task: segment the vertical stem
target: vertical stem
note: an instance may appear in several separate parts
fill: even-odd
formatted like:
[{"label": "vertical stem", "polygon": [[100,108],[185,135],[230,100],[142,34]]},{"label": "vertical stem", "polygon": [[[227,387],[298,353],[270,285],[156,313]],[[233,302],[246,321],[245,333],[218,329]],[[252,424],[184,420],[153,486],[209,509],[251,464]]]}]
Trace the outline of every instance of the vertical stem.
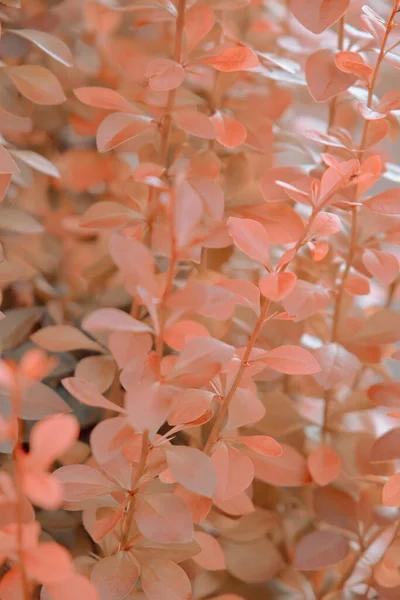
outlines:
[{"label": "vertical stem", "polygon": [[[350,245],[345,268],[338,288],[334,311],[332,327],[332,333],[331,337],[333,342],[337,340],[338,334],[338,330],[341,318],[341,311],[345,284],[350,271],[357,245],[357,238],[358,216],[356,205],[352,210],[352,220]],[[393,9],[388,22],[376,64],[374,69],[369,87],[367,107],[372,108],[373,95],[379,71],[385,55],[385,49],[389,34],[394,25],[394,21],[397,10],[396,5]],[[363,132],[358,153],[359,160],[361,160],[366,147],[369,123],[369,120],[364,120]],[[356,187],[355,196],[356,202],[358,198],[358,190]]]},{"label": "vertical stem", "polygon": [[[243,357],[240,366],[229,390],[221,402],[220,408],[205,445],[204,450],[206,454],[210,453],[219,436],[223,423],[229,407],[230,402],[240,384],[249,360],[253,348],[267,316],[270,305],[270,301],[264,298],[262,304],[260,314],[251,335]],[[318,212],[314,209],[301,237],[298,241],[294,249],[296,254],[306,239],[311,226]],[[288,265],[285,265],[280,271],[284,271]]]},{"label": "vertical stem", "polygon": [[129,533],[134,516],[135,502],[135,489],[140,479],[145,471],[146,463],[149,450],[149,435],[148,430],[144,430],[142,438],[141,454],[138,466],[132,478],[131,485],[131,496],[128,503],[126,517],[122,529],[122,536],[119,544],[118,551],[119,552],[124,549],[129,537]]}]

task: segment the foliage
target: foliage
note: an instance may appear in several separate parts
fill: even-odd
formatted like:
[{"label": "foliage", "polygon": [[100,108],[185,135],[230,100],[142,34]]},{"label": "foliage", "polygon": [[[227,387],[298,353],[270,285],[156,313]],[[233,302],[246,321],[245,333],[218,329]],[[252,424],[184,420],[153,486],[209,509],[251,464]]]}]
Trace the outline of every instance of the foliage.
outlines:
[{"label": "foliage", "polygon": [[400,383],[396,381],[399,357],[400,315],[395,311],[400,273],[400,168],[394,160],[399,133],[400,91],[395,88],[400,62],[400,0],[372,0],[365,6],[358,0],[214,0],[194,2],[187,0],[0,0],[0,168],[1,312],[0,410],[0,600],[124,600],[250,600],[261,597],[336,600],[400,597],[400,487]]}]

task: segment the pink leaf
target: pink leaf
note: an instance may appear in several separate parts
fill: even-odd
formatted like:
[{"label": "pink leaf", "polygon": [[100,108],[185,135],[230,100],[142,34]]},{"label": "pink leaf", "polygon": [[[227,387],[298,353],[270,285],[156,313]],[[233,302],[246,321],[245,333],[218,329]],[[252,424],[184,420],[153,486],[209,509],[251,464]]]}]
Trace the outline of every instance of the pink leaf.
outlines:
[{"label": "pink leaf", "polygon": [[213,393],[205,390],[197,389],[185,389],[178,393],[175,398],[172,410],[168,417],[168,423],[171,425],[179,425],[183,423],[188,423],[195,420],[205,413],[209,408],[214,395]]},{"label": "pink leaf", "polygon": [[194,448],[182,446],[169,446],[165,448],[168,465],[174,479],[188,490],[203,496],[211,498],[215,493],[217,482],[214,466],[209,457],[200,451]]},{"label": "pink leaf", "polygon": [[303,537],[297,545],[295,550],[294,567],[300,570],[305,571],[322,569],[336,564],[344,559],[347,555],[349,551],[349,545],[348,541],[344,535],[334,531],[316,531]]},{"label": "pink leaf", "polygon": [[217,481],[216,498],[222,500],[227,500],[247,489],[252,483],[254,476],[254,467],[250,458],[244,454],[224,443],[221,443],[215,452],[212,454],[211,459],[214,465],[217,475]]},{"label": "pink leaf", "polygon": [[261,292],[265,297],[274,302],[277,302],[286,297],[293,289],[296,283],[297,278],[294,273],[286,272],[279,272],[277,273],[270,273],[261,278],[259,282],[259,287]]},{"label": "pink leaf", "polygon": [[71,67],[73,63],[73,57],[71,52],[67,45],[61,40],[43,31],[27,29],[14,30],[8,29],[7,33],[17,35],[31,42],[53,58],[68,67]]},{"label": "pink leaf", "polygon": [[216,538],[209,534],[201,531],[195,532],[195,539],[198,543],[201,549],[200,553],[194,556],[193,559],[202,569],[213,571],[224,570],[226,567],[225,557],[220,544]]},{"label": "pink leaf", "polygon": [[112,111],[119,111],[127,113],[136,111],[132,105],[120,94],[114,90],[101,87],[83,87],[74,89],[74,93],[79,100],[85,104],[90,106]]},{"label": "pink leaf", "polygon": [[269,265],[269,243],[267,234],[263,226],[255,220],[249,219],[241,219],[230,216],[228,223],[229,232],[236,246],[251,258],[265,265]]},{"label": "pink leaf", "polygon": [[62,379],[62,383],[66,390],[75,398],[83,404],[90,406],[102,408],[107,410],[111,410],[124,413],[125,411],[119,406],[111,402],[101,394],[93,383],[78,377],[71,377]]},{"label": "pink leaf", "polygon": [[208,116],[198,111],[192,110],[183,110],[174,114],[173,118],[177,126],[184,130],[188,134],[205,139],[211,140],[216,138],[216,132],[212,122]]},{"label": "pink leaf", "polygon": [[239,46],[237,47],[225,49],[221,54],[206,59],[205,63],[213,66],[216,70],[224,72],[233,72],[250,69],[258,66],[259,62],[257,57],[251,49],[245,46]]},{"label": "pink leaf", "polygon": [[79,502],[90,499],[118,490],[119,486],[110,481],[99,471],[85,465],[78,464],[76,465],[70,465],[62,467],[55,471],[55,475],[59,481],[63,484],[64,497],[64,501],[71,502]]},{"label": "pink leaf", "polygon": [[83,320],[82,327],[88,331],[107,330],[132,332],[133,333],[141,333],[151,331],[151,328],[144,323],[135,319],[125,312],[116,308],[102,308],[93,312]]},{"label": "pink leaf", "polygon": [[367,270],[385,286],[389,286],[394,281],[398,275],[400,270],[400,266],[398,258],[396,256],[376,250],[368,249],[368,248],[364,250],[362,257],[362,261]]},{"label": "pink leaf", "polygon": [[282,455],[278,457],[269,457],[252,454],[252,458],[255,468],[256,477],[267,483],[276,486],[290,487],[295,486],[301,486],[312,481],[307,466],[307,462],[303,456],[294,448],[286,444],[282,444]]},{"label": "pink leaf", "polygon": [[237,120],[219,111],[209,118],[216,131],[216,138],[219,143],[228,148],[234,148],[245,142],[247,134],[246,128]]},{"label": "pink leaf", "polygon": [[242,444],[254,451],[264,456],[276,457],[282,455],[282,448],[280,444],[273,438],[269,436],[259,435],[253,435],[249,436],[240,436],[235,438],[235,442]]},{"label": "pink leaf", "polygon": [[40,464],[43,469],[48,469],[57,458],[67,451],[70,446],[77,440],[79,432],[79,424],[75,416],[69,415],[55,415],[42,420],[35,424],[32,430],[30,440],[30,457],[34,460],[36,464]]},{"label": "pink leaf", "polygon": [[338,344],[332,343],[318,349],[313,353],[321,368],[321,372],[314,375],[315,380],[325,389],[332,389],[336,388],[340,385],[346,385],[350,387],[356,374],[361,366],[360,362],[354,355],[350,353]]},{"label": "pink leaf", "polygon": [[135,519],[139,530],[144,536],[153,541],[159,543],[187,543],[191,541],[193,537],[193,527],[190,512],[183,500],[177,496],[169,493],[163,493],[159,494],[137,495],[135,502]]},{"label": "pink leaf", "polygon": [[50,585],[66,579],[73,574],[72,559],[66,549],[54,542],[43,542],[36,547],[34,551],[27,553],[24,559],[24,564],[31,577],[46,585]]},{"label": "pink leaf", "polygon": [[149,85],[153,90],[160,91],[168,91],[179,87],[183,82],[185,77],[185,73],[181,64],[169,59],[157,58],[150,61],[147,65],[145,71],[145,76],[149,78]]},{"label": "pink leaf", "polygon": [[206,4],[195,4],[186,12],[185,21],[185,32],[187,43],[187,49],[188,55],[192,51],[211,30],[213,27],[215,20],[214,11]]},{"label": "pink leaf", "polygon": [[152,432],[156,432],[166,420],[172,405],[172,391],[166,386],[156,383],[152,384],[146,381],[141,382],[139,381],[129,387],[125,397],[125,405],[127,412],[129,422],[136,431],[143,431],[147,429]]},{"label": "pink leaf", "polygon": [[58,79],[54,76],[52,72],[42,66],[34,65],[21,65],[21,66],[6,67],[6,72],[23,96],[35,103],[43,105],[55,105],[63,103],[66,99],[65,95]]},{"label": "pink leaf", "polygon": [[358,80],[356,76],[340,71],[337,67],[334,60],[334,54],[330,49],[319,50],[309,56],[306,62],[305,70],[307,85],[310,93],[316,102],[324,102],[329,99],[336,96],[345,91]]},{"label": "pink leaf", "polygon": [[383,487],[382,497],[382,501],[385,506],[394,507],[400,507],[400,473],[397,473],[391,477]]},{"label": "pink leaf", "polygon": [[307,3],[302,2],[302,0],[290,0],[289,7],[296,19],[308,30],[315,34],[319,34],[326,30],[339,20],[346,12],[350,4],[350,0],[311,0]]},{"label": "pink leaf", "polygon": [[135,585],[139,576],[139,569],[137,564],[131,553],[119,552],[118,553],[104,558],[96,563],[91,574],[91,581],[96,587],[99,594],[100,600],[123,600]]},{"label": "pink leaf", "polygon": [[56,325],[45,327],[37,331],[31,336],[31,340],[40,347],[47,351],[56,352],[66,352],[76,350],[82,350],[103,351],[100,345],[89,338],[77,328],[67,325]]},{"label": "pink leaf", "polygon": [[400,215],[400,189],[396,187],[381,193],[365,201],[364,205],[368,207],[372,211],[379,214],[388,215]]},{"label": "pink leaf", "polygon": [[96,139],[99,152],[105,152],[116,147],[125,142],[143,133],[150,127],[152,122],[151,118],[146,116],[119,112],[110,114],[103,120],[98,129]]},{"label": "pink leaf", "polygon": [[334,481],[339,477],[341,470],[341,461],[338,455],[333,450],[331,447],[321,444],[309,455],[307,461],[309,470],[313,478],[319,485],[324,486]]},{"label": "pink leaf", "polygon": [[169,379],[178,380],[194,387],[208,381],[218,373],[221,369],[234,355],[234,348],[220,341],[210,337],[203,337],[199,338],[191,338],[184,347],[169,375]]},{"label": "pink leaf", "polygon": [[180,566],[170,560],[156,559],[146,564],[141,571],[141,584],[144,591],[149,600],[187,600],[191,600],[192,594],[190,582],[185,572]]},{"label": "pink leaf", "polygon": [[262,358],[262,362],[278,372],[293,375],[301,375],[314,374],[321,371],[321,367],[313,356],[306,350],[298,346],[285,345],[287,346],[281,346],[267,352]]}]

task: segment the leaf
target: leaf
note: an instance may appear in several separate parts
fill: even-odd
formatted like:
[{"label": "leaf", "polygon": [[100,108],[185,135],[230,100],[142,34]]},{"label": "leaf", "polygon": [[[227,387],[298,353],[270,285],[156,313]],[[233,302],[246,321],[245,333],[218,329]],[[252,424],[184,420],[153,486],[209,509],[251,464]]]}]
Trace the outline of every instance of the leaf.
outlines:
[{"label": "leaf", "polygon": [[358,533],[359,528],[358,523],[357,507],[355,502],[351,496],[343,491],[332,487],[320,487],[315,490],[314,499],[314,506],[317,518],[335,527]]},{"label": "leaf", "polygon": [[400,473],[397,473],[391,477],[383,487],[382,497],[382,501],[385,506],[394,507],[400,507]]},{"label": "leaf", "polygon": [[303,537],[297,545],[295,551],[294,564],[295,568],[304,571],[318,570],[335,565],[346,557],[349,551],[349,543],[345,536],[338,532],[321,530],[322,531],[316,531]]},{"label": "leaf", "polygon": [[217,571],[226,569],[225,557],[220,544],[216,538],[209,534],[198,530],[195,534],[195,538],[201,549],[200,553],[193,557],[194,562],[202,568],[211,571]]},{"label": "leaf", "polygon": [[135,319],[125,312],[116,308],[102,308],[94,311],[83,320],[82,325],[84,329],[89,331],[108,330],[129,332],[136,333],[142,333],[151,331],[151,328],[144,323]]},{"label": "leaf", "polygon": [[139,213],[135,212],[128,207],[115,201],[101,201],[91,205],[81,218],[80,223],[81,227],[96,228],[108,228],[113,229],[142,217]]},{"label": "leaf", "polygon": [[253,435],[249,436],[240,436],[235,438],[235,442],[242,444],[261,455],[266,456],[274,457],[282,455],[282,448],[280,444],[273,438],[269,436],[259,435]]},{"label": "leaf", "polygon": [[27,553],[24,557],[24,564],[31,577],[46,585],[50,585],[64,579],[67,579],[73,572],[72,558],[66,549],[54,542],[43,542],[38,545],[33,552]]},{"label": "leaf", "polygon": [[42,419],[56,413],[66,413],[71,411],[71,409],[67,403],[50,387],[40,382],[35,382],[29,385],[22,395],[20,411],[20,418],[28,420],[37,420]]},{"label": "leaf", "polygon": [[303,375],[314,374],[320,372],[321,368],[316,359],[308,351],[303,348],[298,346],[287,345],[275,348],[262,355],[260,359],[265,364],[271,368],[281,373],[292,375]]},{"label": "leaf", "polygon": [[75,376],[88,382],[94,384],[100,393],[103,393],[110,388],[114,380],[116,369],[116,365],[114,359],[110,356],[99,355],[97,356],[88,356],[79,361],[79,362],[75,369]]},{"label": "leaf", "polygon": [[141,584],[144,591],[149,600],[191,600],[192,594],[190,582],[186,574],[180,566],[170,560],[156,559],[148,563],[142,568],[141,575]]},{"label": "leaf", "polygon": [[60,174],[57,168],[48,160],[39,154],[35,152],[26,150],[13,150],[13,154],[16,158],[21,160],[28,165],[34,169],[40,172],[53,177],[60,178]]},{"label": "leaf", "polygon": [[263,226],[255,220],[249,219],[242,219],[231,217],[227,221],[229,232],[236,246],[249,257],[265,265],[269,265],[269,243],[267,234]]},{"label": "leaf", "polygon": [[324,486],[334,481],[339,477],[341,470],[341,460],[331,447],[321,444],[309,455],[307,461],[309,470],[313,478],[320,486]]},{"label": "leaf", "polygon": [[318,237],[326,237],[338,233],[341,229],[341,224],[340,220],[338,216],[332,213],[323,212],[319,212],[313,221],[311,226],[309,230],[308,236],[310,239]]},{"label": "leaf", "polygon": [[4,147],[0,145],[0,175],[7,174],[12,174],[19,173],[19,169],[17,165],[8,151]]},{"label": "leaf", "polygon": [[28,213],[11,206],[0,206],[0,230],[26,234],[41,234],[44,230],[42,224]]},{"label": "leaf", "polygon": [[371,450],[370,460],[374,462],[388,461],[400,459],[400,428],[396,428],[389,431],[375,440]]},{"label": "leaf", "polygon": [[284,298],[282,303],[285,310],[291,314],[297,315],[296,321],[302,321],[315,314],[322,311],[328,304],[330,297],[328,290],[319,285],[315,284],[299,279],[297,279],[294,289],[289,295]]},{"label": "leaf", "polygon": [[7,33],[17,35],[30,41],[54,59],[68,67],[71,67],[73,63],[73,57],[71,52],[67,45],[61,40],[43,31],[26,29],[13,30],[7,29]]},{"label": "leaf", "polygon": [[186,37],[186,46],[188,55],[201,41],[211,30],[214,26],[215,18],[213,10],[206,4],[200,4],[200,3],[193,6],[186,12],[184,29]]},{"label": "leaf", "polygon": [[207,139],[211,140],[216,138],[216,131],[212,121],[206,114],[193,110],[183,110],[173,114],[173,119],[176,125],[187,133],[203,139]]},{"label": "leaf", "polygon": [[103,352],[101,346],[89,338],[77,328],[66,325],[57,325],[45,327],[32,334],[31,339],[34,343],[45,350],[53,352],[65,352],[84,349]]},{"label": "leaf", "polygon": [[94,87],[83,87],[74,89],[74,93],[77,98],[86,105],[112,111],[120,111],[125,113],[136,112],[136,109],[120,94],[114,90],[102,87],[92,86]]},{"label": "leaf", "polygon": [[364,205],[372,211],[379,214],[388,215],[400,215],[400,188],[396,187],[386,191],[379,194],[365,201]]},{"label": "leaf", "polygon": [[327,49],[317,51],[309,56],[305,65],[305,72],[307,85],[311,95],[316,102],[324,102],[334,97],[347,90],[358,79],[354,75],[340,71],[335,64],[334,55],[332,51]]},{"label": "leaf", "polygon": [[157,58],[150,61],[147,65],[144,72],[145,76],[149,78],[149,86],[156,91],[168,91],[178,88],[183,83],[185,76],[185,72],[182,65],[173,60],[162,58]]},{"label": "leaf", "polygon": [[389,381],[380,384],[376,384],[371,386],[368,390],[368,397],[370,401],[374,404],[378,406],[383,406],[393,408],[400,408],[400,382],[394,381]]},{"label": "leaf", "polygon": [[216,133],[216,140],[222,145],[228,148],[235,148],[245,142],[247,135],[246,129],[239,121],[219,111],[217,111],[214,115],[210,117],[210,121],[214,128]]},{"label": "leaf", "polygon": [[250,458],[225,443],[221,443],[211,456],[211,460],[215,468],[217,476],[217,488],[215,494],[216,500],[227,500],[246,490],[252,483],[254,476],[254,467]]},{"label": "leaf", "polygon": [[136,381],[129,386],[125,398],[125,407],[128,415],[128,419],[135,431],[141,431],[148,430],[151,432],[157,432],[167,419],[169,413],[172,405],[172,391],[168,386],[143,380],[141,381]]},{"label": "leaf", "polygon": [[47,69],[41,66],[35,65],[20,65],[22,66],[7,67],[5,71],[8,76],[19,90],[21,94],[33,102],[42,105],[57,105],[62,103],[67,99],[58,79]]},{"label": "leaf", "polygon": [[[262,586],[267,581],[275,577],[284,568],[284,563],[282,558],[274,543],[268,537],[264,536],[247,543],[239,543],[221,538],[221,543],[225,556],[228,572],[236,578],[248,584],[258,584]],[[231,599],[229,594],[227,600],[238,600],[235,596]]]},{"label": "leaf", "polygon": [[33,426],[30,438],[30,458],[42,469],[48,469],[56,459],[66,452],[71,445],[78,439],[79,431],[79,424],[76,418],[72,415],[59,414],[51,416],[38,422]]},{"label": "leaf", "polygon": [[98,129],[96,138],[97,146],[99,152],[105,152],[114,148],[146,131],[152,124],[151,118],[146,116],[119,112],[110,114],[103,120]]},{"label": "leaf", "polygon": [[221,54],[207,58],[204,62],[219,71],[226,72],[233,72],[250,69],[258,66],[259,62],[255,53],[249,48],[243,45],[224,50]]},{"label": "leaf", "polygon": [[165,449],[168,466],[175,480],[188,490],[211,499],[216,490],[217,480],[215,469],[213,464],[209,457],[199,450],[191,447],[179,446],[167,446]]},{"label": "leaf", "polygon": [[297,278],[295,274],[290,272],[280,272],[276,273],[269,273],[260,279],[259,286],[262,295],[274,302],[277,302],[289,295],[296,283]]},{"label": "leaf", "polygon": [[173,407],[168,416],[168,422],[171,426],[175,425],[179,425],[183,423],[188,423],[199,418],[210,408],[211,402],[214,396],[214,393],[206,390],[198,389],[186,389],[176,394]]},{"label": "leaf", "polygon": [[85,465],[79,464],[60,467],[54,472],[54,476],[63,484],[63,499],[67,502],[80,502],[91,499],[115,491],[119,491],[119,486],[106,478],[100,471]]},{"label": "leaf", "polygon": [[178,249],[184,248],[189,242],[194,234],[195,229],[199,223],[203,216],[203,205],[200,197],[193,189],[188,182],[184,181],[177,185],[175,191],[174,222],[174,231]]},{"label": "leaf", "polygon": [[340,344],[332,343],[318,349],[313,353],[321,368],[321,372],[314,375],[315,381],[325,389],[332,389],[336,388],[340,385],[345,385],[351,387],[353,381],[356,374],[360,368],[361,364],[357,357],[347,351]]},{"label": "leaf", "polygon": [[255,468],[255,474],[260,480],[275,486],[288,487],[293,487],[301,486],[312,481],[307,466],[307,461],[295,448],[286,444],[282,444],[282,455],[278,457],[268,457],[253,453],[251,455]]},{"label": "leaf", "polygon": [[398,258],[396,256],[376,250],[366,248],[362,255],[362,261],[366,269],[375,277],[379,280],[382,285],[388,286],[395,280],[398,275],[400,270],[400,266]]},{"label": "leaf", "polygon": [[183,500],[177,496],[170,493],[160,493],[162,494],[137,495],[135,502],[135,518],[139,531],[146,537],[154,542],[163,543],[186,543],[191,541],[193,537],[193,527],[191,518],[191,514]]},{"label": "leaf", "polygon": [[125,413],[124,409],[108,400],[101,394],[93,383],[78,377],[63,378],[62,383],[66,390],[75,398],[83,404],[88,406],[97,407],[122,413]]},{"label": "leaf", "polygon": [[220,341],[210,337],[201,337],[199,338],[191,338],[186,344],[174,365],[172,370],[169,375],[169,379],[181,382],[194,387],[212,379],[221,369],[234,355],[234,348]]},{"label": "leaf", "polygon": [[346,12],[349,8],[350,0],[310,0],[307,4],[299,0],[289,0],[289,7],[292,13],[299,22],[308,30],[315,34],[319,34],[326,30],[339,20]]},{"label": "leaf", "polygon": [[91,582],[95,585],[98,592],[100,600],[123,600],[135,585],[139,577],[139,568],[132,555],[124,552],[118,552],[118,553],[102,559],[95,564],[91,574]]}]

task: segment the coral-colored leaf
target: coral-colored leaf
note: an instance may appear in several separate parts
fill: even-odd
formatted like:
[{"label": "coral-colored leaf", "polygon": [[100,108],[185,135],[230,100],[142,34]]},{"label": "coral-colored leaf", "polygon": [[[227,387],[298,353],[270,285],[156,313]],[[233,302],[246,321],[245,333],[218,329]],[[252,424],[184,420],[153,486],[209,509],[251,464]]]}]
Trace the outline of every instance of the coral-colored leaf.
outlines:
[{"label": "coral-colored leaf", "polygon": [[149,600],[159,600],[162,598],[165,600],[191,600],[192,595],[190,582],[184,570],[178,565],[170,560],[156,559],[146,564],[141,571],[141,584],[144,591]]},{"label": "coral-colored leaf", "polygon": [[302,538],[296,547],[294,561],[295,568],[303,571],[316,570],[328,567],[336,564],[345,558],[349,551],[349,546],[348,541],[344,535],[340,533],[326,530],[326,531],[321,530],[308,534]]},{"label": "coral-colored leaf", "polygon": [[301,24],[310,31],[315,34],[319,34],[326,30],[339,20],[349,7],[350,0],[311,0],[307,3],[302,2],[302,0],[290,0],[289,6],[292,13]]},{"label": "coral-colored leaf", "polygon": [[193,536],[193,529],[191,515],[185,503],[178,496],[168,493],[159,494],[137,495],[135,502],[135,518],[139,531],[146,537],[154,542],[163,543],[186,543],[192,540]]},{"label": "coral-colored leaf", "polygon": [[329,99],[336,96],[345,91],[357,81],[357,77],[351,74],[340,71],[335,64],[334,55],[331,51],[327,50],[318,50],[309,56],[306,62],[305,71],[308,89],[316,102],[324,102]]},{"label": "coral-colored leaf", "polygon": [[114,90],[101,87],[82,87],[74,89],[74,93],[79,100],[85,104],[90,106],[112,111],[120,111],[125,113],[136,112],[133,106],[120,94]]},{"label": "coral-colored leaf", "polygon": [[230,234],[236,246],[251,258],[265,265],[269,265],[269,243],[267,234],[263,226],[255,220],[249,219],[242,219],[231,217],[228,220],[228,226]]},{"label": "coral-colored leaf", "polygon": [[96,563],[91,574],[91,581],[96,587],[99,594],[100,600],[123,600],[125,597],[135,585],[139,576],[139,569],[137,564],[132,555],[124,552],[120,552],[105,558]]},{"label": "coral-colored leaf", "polygon": [[255,53],[249,48],[245,46],[237,46],[239,47],[229,48],[223,51],[219,55],[208,58],[205,62],[215,68],[216,70],[224,72],[233,72],[250,69],[258,66],[259,62]]},{"label": "coral-colored leaf", "polygon": [[183,67],[178,63],[169,59],[157,58],[150,61],[147,65],[145,71],[145,76],[149,78],[149,85],[153,90],[160,91],[168,91],[179,87],[183,82],[185,75]]},{"label": "coral-colored leaf", "polygon": [[297,278],[294,273],[286,272],[279,272],[277,273],[270,273],[261,278],[259,282],[259,287],[262,294],[270,300],[275,302],[279,301],[288,295],[293,289],[296,283]]},{"label": "coral-colored leaf", "polygon": [[228,148],[234,148],[245,142],[247,134],[246,128],[237,120],[219,111],[209,118],[216,132],[216,138],[219,143]]},{"label": "coral-colored leaf", "polygon": [[68,46],[61,40],[43,31],[27,29],[12,30],[8,29],[8,32],[26,39],[34,44],[46,53],[56,60],[69,67],[73,65],[73,56]]},{"label": "coral-colored leaf", "polygon": [[62,380],[63,385],[69,393],[83,404],[96,407],[103,408],[109,410],[113,410],[117,412],[125,412],[121,407],[111,402],[101,394],[93,383],[78,377],[69,377]]},{"label": "coral-colored leaf", "polygon": [[321,444],[309,455],[307,461],[309,470],[313,478],[319,485],[324,486],[334,481],[339,477],[341,469],[341,460],[331,447]]},{"label": "coral-colored leaf", "polygon": [[288,345],[275,348],[264,354],[260,360],[266,365],[279,372],[292,375],[299,375],[314,374],[320,372],[321,368],[316,359],[308,351],[301,347]]},{"label": "coral-colored leaf", "polygon": [[32,335],[31,338],[33,342],[45,350],[55,352],[63,352],[77,350],[83,350],[102,351],[101,346],[89,338],[77,328],[66,325],[56,325],[43,328]]},{"label": "coral-colored leaf", "polygon": [[212,497],[215,492],[217,482],[215,468],[209,457],[204,454],[199,450],[193,448],[181,446],[168,446],[166,449],[166,454],[168,465],[173,477],[177,481],[184,487],[193,492],[206,497]]},{"label": "coral-colored leaf", "polygon": [[13,82],[23,96],[35,103],[43,105],[55,105],[63,103],[66,99],[66,97],[60,83],[53,73],[44,67],[36,65],[23,65],[19,66],[7,67],[6,72],[8,76]]},{"label": "coral-colored leaf", "polygon": [[98,129],[96,139],[99,152],[105,152],[116,147],[125,142],[145,132],[151,125],[151,119],[146,116],[119,112],[110,114],[103,120]]}]

